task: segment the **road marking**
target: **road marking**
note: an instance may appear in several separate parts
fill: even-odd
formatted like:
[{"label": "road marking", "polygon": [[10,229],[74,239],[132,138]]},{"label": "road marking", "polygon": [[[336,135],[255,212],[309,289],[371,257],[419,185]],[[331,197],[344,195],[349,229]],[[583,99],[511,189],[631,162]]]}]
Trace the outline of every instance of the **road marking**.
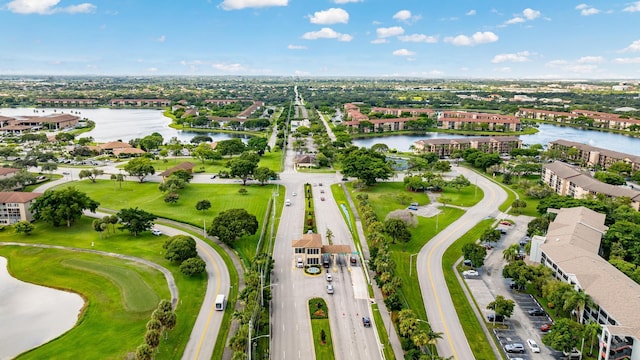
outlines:
[{"label": "road marking", "polygon": [[[211,307],[204,331],[203,332],[199,343],[197,349],[194,359],[197,359],[201,350],[202,345],[208,330],[211,321],[214,313],[215,305],[215,301],[213,307]],[[219,293],[221,284],[220,277],[220,272],[217,264],[213,257],[206,248],[200,245],[200,247],[207,256],[211,260],[214,267],[216,273],[218,274],[217,279],[217,283],[215,295]]]}]

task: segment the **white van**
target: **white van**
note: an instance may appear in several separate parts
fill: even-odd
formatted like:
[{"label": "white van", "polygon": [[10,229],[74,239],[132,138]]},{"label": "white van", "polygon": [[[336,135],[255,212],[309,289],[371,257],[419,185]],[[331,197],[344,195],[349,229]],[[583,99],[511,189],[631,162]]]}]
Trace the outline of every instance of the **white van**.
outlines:
[{"label": "white van", "polygon": [[218,311],[223,311],[225,308],[226,303],[225,296],[224,294],[218,294],[216,298],[215,305],[215,310]]},{"label": "white van", "polygon": [[297,260],[296,266],[299,268],[303,268],[304,267],[304,263],[302,257],[298,257]]}]

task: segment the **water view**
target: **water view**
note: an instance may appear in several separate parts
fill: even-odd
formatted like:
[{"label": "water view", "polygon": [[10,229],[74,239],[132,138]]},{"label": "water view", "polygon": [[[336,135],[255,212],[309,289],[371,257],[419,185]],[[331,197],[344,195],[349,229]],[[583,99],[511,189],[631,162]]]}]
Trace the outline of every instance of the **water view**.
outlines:
[{"label": "water view", "polygon": [[[531,135],[520,135],[519,138],[523,140],[523,144],[541,144],[545,145],[554,140],[561,139],[583,143],[593,146],[640,156],[640,139],[618,134],[573,128],[547,124],[540,124],[538,133]],[[461,135],[453,135],[438,133],[428,133],[423,135],[405,135],[389,136],[360,139],[354,139],[353,144],[359,147],[369,147],[377,143],[385,143],[392,149],[396,149],[404,152],[409,151],[409,148],[416,140],[442,138],[461,138]]]},{"label": "water view", "polygon": [[[0,115],[8,116],[25,116],[30,115],[43,116],[58,113],[70,113],[94,121],[96,125],[92,131],[83,134],[82,137],[91,136],[98,142],[106,142],[120,140],[126,142],[135,138],[140,138],[155,132],[161,133],[166,142],[174,136],[183,142],[189,142],[192,137],[201,133],[177,130],[169,127],[171,119],[164,116],[162,110],[136,109],[110,109],[106,108],[92,109],[45,109],[23,108],[1,108]],[[230,139],[235,136],[225,133],[207,133],[215,141]]]},{"label": "water view", "polygon": [[74,327],[78,319],[78,315],[84,304],[82,297],[77,294],[36,285],[20,281],[12,277],[7,270],[7,259],[0,256],[0,324],[4,325],[0,327],[0,360],[11,359],[23,352],[48,342]]}]

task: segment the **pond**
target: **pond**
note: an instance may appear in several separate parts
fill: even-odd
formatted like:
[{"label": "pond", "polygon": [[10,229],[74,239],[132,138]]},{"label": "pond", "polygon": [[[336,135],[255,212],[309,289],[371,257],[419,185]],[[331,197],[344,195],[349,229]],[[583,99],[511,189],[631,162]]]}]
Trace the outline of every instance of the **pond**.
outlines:
[{"label": "pond", "polygon": [[77,294],[27,283],[14,278],[7,272],[7,259],[0,256],[0,359],[10,359],[30,349],[37,347],[54,339],[74,327],[84,303],[83,298]]},{"label": "pond", "polygon": [[183,142],[188,142],[196,135],[200,134],[211,136],[214,142],[243,136],[224,133],[203,133],[177,130],[169,127],[171,119],[165,116],[162,110],[138,109],[111,109],[107,108],[87,109],[65,109],[5,108],[0,108],[0,115],[7,116],[42,116],[59,113],[66,113],[71,114],[94,121],[96,125],[92,131],[82,134],[81,138],[91,136],[98,142],[106,142],[120,140],[126,142],[135,138],[140,138],[155,132],[160,133],[166,142],[174,136]]},{"label": "pond", "polygon": [[[636,138],[619,134],[559,126],[550,124],[540,124],[538,133],[530,135],[520,135],[519,137],[526,145],[537,144],[545,145],[552,141],[560,139],[583,143],[593,146],[640,156],[640,138]],[[368,148],[377,143],[385,143],[391,148],[403,152],[409,151],[409,147],[417,140],[443,138],[460,138],[465,136],[439,133],[427,133],[423,135],[401,135],[377,137],[352,140],[355,146]]]}]

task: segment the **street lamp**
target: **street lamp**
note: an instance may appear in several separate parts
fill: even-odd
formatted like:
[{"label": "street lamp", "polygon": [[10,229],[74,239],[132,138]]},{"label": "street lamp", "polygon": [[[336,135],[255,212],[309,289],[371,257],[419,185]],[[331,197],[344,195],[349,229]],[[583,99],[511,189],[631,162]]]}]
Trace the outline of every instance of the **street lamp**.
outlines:
[{"label": "street lamp", "polygon": [[410,272],[409,274],[411,278],[412,272],[412,261],[414,256],[418,255],[418,253],[414,253],[416,254],[411,254],[410,257]]}]

